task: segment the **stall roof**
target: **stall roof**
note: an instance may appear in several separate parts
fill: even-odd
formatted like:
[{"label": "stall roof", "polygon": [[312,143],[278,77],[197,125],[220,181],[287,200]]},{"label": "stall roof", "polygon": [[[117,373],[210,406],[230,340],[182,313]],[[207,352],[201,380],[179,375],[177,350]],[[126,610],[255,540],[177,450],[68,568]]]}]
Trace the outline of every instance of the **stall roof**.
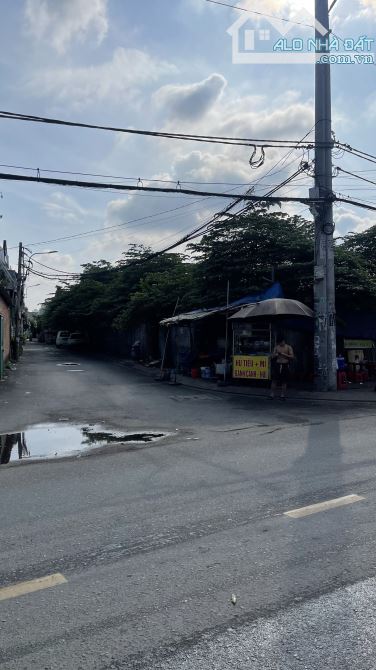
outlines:
[{"label": "stall roof", "polygon": [[224,306],[219,307],[195,310],[164,319],[160,321],[160,325],[165,326],[186,322],[194,322],[214,315],[232,310],[232,311],[241,306],[245,306],[249,307],[255,303],[264,301],[273,298],[283,298],[283,290],[279,282],[276,282],[266,290],[258,294],[249,295],[245,296],[240,299],[230,303],[228,307]]},{"label": "stall roof", "polygon": [[255,304],[244,307],[230,318],[234,320],[241,320],[253,317],[257,317],[270,318],[278,316],[289,317],[307,317],[312,318],[314,315],[313,311],[307,306],[299,301],[291,299],[274,298],[258,302]]},{"label": "stall roof", "polygon": [[173,317],[167,318],[161,321],[160,320],[160,325],[167,326],[184,322],[193,322],[198,321],[222,312],[227,310],[225,306],[220,308],[206,309],[191,311],[193,312],[183,313]]},{"label": "stall roof", "polygon": [[239,311],[237,311],[234,315],[229,318],[231,319],[245,319],[252,315],[251,314],[256,306],[255,302],[254,304],[251,304],[244,307]]}]

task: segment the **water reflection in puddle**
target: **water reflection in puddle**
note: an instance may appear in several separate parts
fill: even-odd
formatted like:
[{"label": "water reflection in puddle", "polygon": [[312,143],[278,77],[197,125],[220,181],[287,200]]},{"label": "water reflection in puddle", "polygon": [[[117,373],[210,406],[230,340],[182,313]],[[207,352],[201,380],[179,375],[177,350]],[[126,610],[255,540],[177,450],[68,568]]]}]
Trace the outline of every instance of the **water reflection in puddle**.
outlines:
[{"label": "water reflection in puddle", "polygon": [[78,454],[81,452],[114,444],[123,444],[128,443],[133,444],[135,449],[137,444],[152,442],[165,436],[161,433],[123,433],[119,431],[110,431],[99,425],[88,425],[82,426],[54,424],[41,424],[32,427],[23,432],[3,434],[0,435],[0,465],[21,459],[47,459]]}]

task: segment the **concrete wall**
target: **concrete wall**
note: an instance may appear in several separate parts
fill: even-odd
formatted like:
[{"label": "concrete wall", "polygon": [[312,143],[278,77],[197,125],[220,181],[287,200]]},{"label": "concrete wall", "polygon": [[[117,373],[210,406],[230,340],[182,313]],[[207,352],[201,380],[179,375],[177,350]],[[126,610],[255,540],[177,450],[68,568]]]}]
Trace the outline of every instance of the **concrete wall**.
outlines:
[{"label": "concrete wall", "polygon": [[9,360],[10,354],[10,330],[11,326],[10,319],[10,309],[4,300],[0,295],[0,314],[4,319],[3,325],[4,331],[4,358],[5,362]]}]

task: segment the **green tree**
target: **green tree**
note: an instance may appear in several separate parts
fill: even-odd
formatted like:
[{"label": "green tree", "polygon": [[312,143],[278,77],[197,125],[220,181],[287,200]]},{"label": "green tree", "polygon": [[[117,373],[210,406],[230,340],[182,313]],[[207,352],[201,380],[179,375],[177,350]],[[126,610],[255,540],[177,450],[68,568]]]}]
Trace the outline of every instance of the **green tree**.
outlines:
[{"label": "green tree", "polygon": [[193,304],[192,292],[195,278],[194,266],[186,262],[183,256],[176,254],[153,255],[151,249],[141,246],[132,245],[121,261],[114,266],[104,261],[83,265],[83,272],[79,280],[68,288],[59,287],[53,297],[45,302],[43,313],[43,320],[45,327],[83,331],[88,333],[95,339],[99,339],[101,334],[111,329],[119,330],[147,322],[151,328],[156,328],[161,319],[171,315],[178,297],[182,308],[189,307]]},{"label": "green tree", "polygon": [[242,216],[228,218],[217,224],[197,243],[190,245],[198,264],[198,279],[201,289],[201,304],[213,305],[224,304],[226,293],[227,282],[230,281],[231,293],[232,298],[239,298],[250,293],[258,292],[271,283],[271,274],[273,269],[277,280],[282,282],[286,295],[312,303],[313,243],[313,225],[298,217],[289,217],[287,214],[272,212],[267,209],[256,209]]},{"label": "green tree", "polygon": [[376,311],[376,276],[374,267],[367,260],[356,248],[343,244],[336,247],[335,252],[336,284],[336,298],[337,312],[344,315],[350,311]]}]

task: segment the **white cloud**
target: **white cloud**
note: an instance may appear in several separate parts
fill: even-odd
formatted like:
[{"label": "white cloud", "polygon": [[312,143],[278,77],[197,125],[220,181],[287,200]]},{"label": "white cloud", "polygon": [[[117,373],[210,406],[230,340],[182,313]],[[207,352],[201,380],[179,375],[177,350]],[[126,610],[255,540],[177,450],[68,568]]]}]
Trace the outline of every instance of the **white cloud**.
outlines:
[{"label": "white cloud", "polygon": [[52,218],[74,223],[81,220],[88,215],[88,211],[82,207],[71,197],[59,192],[57,192],[52,194],[48,201],[42,204],[42,209]]},{"label": "white cloud", "polygon": [[176,71],[175,67],[164,61],[159,61],[143,51],[132,49],[116,48],[110,61],[94,66],[74,68],[70,67],[41,70],[35,74],[28,86],[29,90],[36,96],[53,98],[54,101],[68,103],[73,106],[85,106],[97,101],[120,101],[129,100],[137,91],[144,84],[158,80],[162,75]]},{"label": "white cloud", "polygon": [[341,0],[335,7],[332,18],[332,25],[341,37],[348,36],[355,38],[365,35],[372,37],[370,33],[370,26],[369,22],[375,20],[376,12],[376,0]]},{"label": "white cloud", "polygon": [[[250,17],[252,11],[259,12],[262,14],[269,14],[276,17],[291,18],[295,20],[309,23],[310,15],[312,16],[314,12],[314,0],[244,0],[240,3],[235,3],[250,11]],[[280,28],[284,28],[282,21]],[[258,15],[253,15],[256,20]],[[278,26],[279,22],[275,24]]]},{"label": "white cloud", "polygon": [[[314,0],[243,0],[243,2],[235,3],[249,10],[255,10],[259,12],[292,19],[298,21],[304,17],[308,19],[309,15],[314,16],[315,6]],[[351,6],[353,12],[357,13],[363,8],[376,11],[376,0],[342,0],[336,7],[336,12],[341,9],[341,5],[347,4],[346,10]]]},{"label": "white cloud", "polygon": [[181,227],[181,220],[187,216],[194,224],[195,220],[195,207],[183,207],[174,211],[169,211],[184,205],[188,204],[189,200],[185,199],[178,195],[172,195],[165,198],[158,195],[152,196],[145,194],[132,195],[127,198],[120,198],[110,201],[107,205],[105,227],[116,226],[120,224],[124,224],[123,231],[134,230],[148,230],[154,228],[159,230],[160,228],[173,230]]},{"label": "white cloud", "polygon": [[[195,83],[188,86],[165,86],[158,90],[154,96],[159,104],[171,108],[175,114],[166,122],[163,130],[181,132],[181,116],[185,114],[186,125],[190,121],[194,122],[195,134],[223,135],[247,138],[277,138],[298,139],[308,132],[314,125],[314,100],[301,101],[301,95],[297,90],[288,89],[272,99],[268,96],[257,94],[240,96],[230,88],[225,89],[226,81],[222,75],[212,74],[202,82]],[[199,114],[197,110],[201,104],[205,106],[205,114]]]},{"label": "white cloud", "polygon": [[192,121],[198,119],[207,113],[219,99],[227,83],[225,78],[219,74],[213,73],[209,77],[202,81],[196,83],[185,85],[167,85],[159,89],[153,96],[158,106],[165,108],[167,113],[171,114],[176,119]]},{"label": "white cloud", "polygon": [[360,2],[361,6],[365,8],[367,10],[369,10],[375,14],[376,12],[376,0],[360,0]]},{"label": "white cloud", "polygon": [[110,231],[93,241],[89,246],[87,250],[87,257],[94,261],[95,260],[105,259],[111,262],[115,262],[121,259],[123,254],[127,251],[132,244],[141,245],[157,250],[162,248],[165,243],[167,244],[169,240],[174,241],[175,232],[168,229],[159,228],[161,229],[149,231],[126,230]]},{"label": "white cloud", "polygon": [[[127,198],[117,198],[108,203],[107,208],[104,232],[91,241],[86,251],[87,257],[91,259],[105,258],[112,261],[118,260],[131,244],[143,244],[157,250],[176,240],[193,228],[202,220],[206,219],[213,211],[207,203],[200,203],[171,212],[166,211],[188,203],[181,197],[172,195],[171,199],[165,198],[132,195]],[[143,217],[151,217],[133,224],[131,221]],[[131,222],[114,230],[109,227]],[[176,251],[184,250],[184,246]],[[154,216],[159,212],[161,216]]]},{"label": "white cloud", "polygon": [[335,212],[335,220],[337,233],[344,235],[350,232],[359,233],[367,230],[376,224],[376,216],[370,215],[358,214],[352,209],[348,208],[345,206],[340,206]]},{"label": "white cloud", "polygon": [[[194,124],[195,132],[201,134],[249,138],[298,140],[314,127],[314,115],[312,101],[302,102],[296,91],[287,91],[281,96],[272,101],[259,95],[238,97],[229,90],[206,115]],[[169,158],[171,178],[180,180],[218,182],[249,182],[258,180],[265,172],[269,170],[288,152],[285,148],[281,150],[270,148],[266,149],[265,165],[259,170],[251,170],[249,164],[252,147],[238,147],[217,145],[201,145],[200,149],[187,150],[187,143],[183,147],[178,143],[163,146],[166,163]],[[172,131],[182,130],[178,120],[167,123],[164,129]],[[298,169],[301,152],[292,152],[288,162],[296,158],[295,167],[288,170]],[[273,183],[287,176],[282,173],[275,179],[267,179],[266,183]]]},{"label": "white cloud", "polygon": [[92,34],[98,43],[102,42],[108,31],[107,0],[26,0],[25,7],[25,16],[28,30],[33,37],[40,41],[45,39],[58,53],[64,53],[73,40],[82,41]]},{"label": "white cloud", "polygon": [[271,107],[265,106],[264,110],[252,111],[252,106],[247,110],[245,104],[246,100],[240,101],[237,109],[232,105],[221,120],[219,115],[218,122],[220,130],[225,134],[232,133],[236,136],[241,137],[300,139],[314,125],[312,104],[297,102],[292,104],[282,105],[275,104]]},{"label": "white cloud", "polygon": [[365,110],[365,115],[367,119],[374,120],[376,117],[376,97],[372,96]]},{"label": "white cloud", "polygon": [[[33,259],[34,268],[37,272],[51,274],[51,270],[48,268],[59,270],[66,272],[76,272],[81,270],[78,261],[71,254],[65,253],[57,253],[52,255],[36,255]],[[42,277],[31,275],[26,285],[26,304],[29,310],[37,310],[42,302],[49,297],[51,292],[55,291],[56,285],[60,283],[49,280]]]},{"label": "white cloud", "polygon": [[173,178],[180,181],[215,182],[242,182],[246,183],[250,176],[250,169],[246,157],[242,151],[240,155],[231,158],[223,152],[219,153],[212,153],[195,150],[189,153],[180,155],[174,162],[172,166],[172,170]]}]

